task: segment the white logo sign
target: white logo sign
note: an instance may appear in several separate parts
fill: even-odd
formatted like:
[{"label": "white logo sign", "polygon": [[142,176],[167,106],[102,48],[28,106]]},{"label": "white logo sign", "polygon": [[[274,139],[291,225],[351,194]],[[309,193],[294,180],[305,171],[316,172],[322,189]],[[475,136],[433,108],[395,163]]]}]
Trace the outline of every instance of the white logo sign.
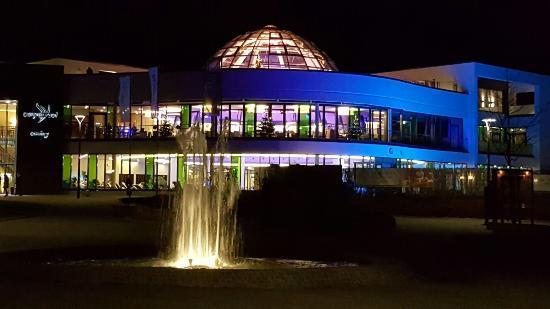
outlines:
[{"label": "white logo sign", "polygon": [[30,136],[35,137],[41,137],[45,139],[47,139],[49,136],[49,132],[39,131],[31,131],[29,134]]},{"label": "white logo sign", "polygon": [[58,117],[58,112],[51,112],[49,104],[47,108],[37,103],[35,105],[38,111],[39,112],[23,112],[23,117],[26,118],[38,119],[38,123],[40,123],[44,121],[46,118],[55,119]]}]

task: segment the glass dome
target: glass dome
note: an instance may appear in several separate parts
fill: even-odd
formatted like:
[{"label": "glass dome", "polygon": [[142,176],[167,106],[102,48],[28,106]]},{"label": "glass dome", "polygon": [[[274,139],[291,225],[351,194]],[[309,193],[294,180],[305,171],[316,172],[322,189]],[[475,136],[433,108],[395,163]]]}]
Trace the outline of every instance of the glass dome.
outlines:
[{"label": "glass dome", "polygon": [[271,24],[264,27],[264,28],[238,36],[226,44],[224,47],[217,51],[209,61],[208,66],[209,70],[240,68],[279,69],[313,70],[326,71],[336,71],[338,70],[333,61],[313,43],[304,39],[297,35],[287,30],[281,30]]}]

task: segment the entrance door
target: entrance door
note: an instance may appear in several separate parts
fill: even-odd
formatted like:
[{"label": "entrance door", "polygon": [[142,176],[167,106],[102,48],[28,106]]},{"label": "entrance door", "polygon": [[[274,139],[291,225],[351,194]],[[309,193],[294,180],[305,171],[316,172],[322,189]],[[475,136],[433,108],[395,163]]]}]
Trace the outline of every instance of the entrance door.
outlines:
[{"label": "entrance door", "polygon": [[90,128],[91,138],[96,139],[102,139],[105,137],[106,129],[105,127],[107,122],[107,114],[105,113],[90,113],[90,119],[89,124]]}]

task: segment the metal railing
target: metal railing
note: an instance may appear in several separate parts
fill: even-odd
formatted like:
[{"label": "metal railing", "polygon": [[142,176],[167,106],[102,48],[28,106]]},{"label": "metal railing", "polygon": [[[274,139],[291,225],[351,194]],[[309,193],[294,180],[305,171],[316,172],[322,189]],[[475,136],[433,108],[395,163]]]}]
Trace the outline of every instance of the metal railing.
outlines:
[{"label": "metal railing", "polygon": [[80,134],[79,132],[78,125],[76,128],[73,126],[68,137],[76,139],[80,137],[84,139],[115,139],[138,138],[153,138],[158,136],[163,138],[176,136],[181,128],[172,126],[160,125],[158,129],[156,125],[149,125],[139,127],[141,128],[124,126],[114,126],[96,127],[82,126]]},{"label": "metal railing", "polygon": [[0,144],[4,145],[7,144],[12,144],[15,142],[16,136],[16,127],[14,126],[0,126]]},{"label": "metal railing", "polygon": [[[499,142],[490,142],[490,150],[491,154],[499,155],[503,155],[507,153],[513,156],[533,156],[533,144],[511,144],[508,150],[507,143]],[[478,146],[478,151],[481,153],[487,153],[488,146],[486,141],[479,141]]]}]

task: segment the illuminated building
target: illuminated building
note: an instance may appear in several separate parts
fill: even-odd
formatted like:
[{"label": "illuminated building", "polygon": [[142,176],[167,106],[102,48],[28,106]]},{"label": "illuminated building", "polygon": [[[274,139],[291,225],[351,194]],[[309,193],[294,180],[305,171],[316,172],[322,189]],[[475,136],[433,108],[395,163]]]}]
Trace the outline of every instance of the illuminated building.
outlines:
[{"label": "illuminated building", "polygon": [[[192,170],[182,156],[174,137],[179,130],[198,125],[210,139],[215,139],[224,123],[228,125],[230,136],[227,155],[215,162],[234,170],[244,190],[257,188],[258,170],[269,165],[341,165],[344,169],[356,167],[389,168],[445,168],[476,167],[486,163],[487,134],[481,119],[510,112],[509,120],[494,124],[490,133],[493,164],[505,166],[503,132],[507,126],[514,145],[514,164],[544,172],[550,171],[550,143],[547,117],[550,104],[550,77],[475,62],[372,74],[355,74],[339,72],[334,62],[314,44],[288,31],[268,26],[233,39],[206,61],[205,70],[188,72],[161,72],[158,77],[159,93],[159,110],[151,109],[151,88],[147,69],[66,60],[65,75],[57,65],[64,65],[63,59],[33,63],[27,70],[49,71],[55,84],[54,95],[25,98],[16,92],[3,97],[18,102],[17,136],[20,161],[15,166],[30,164],[32,155],[35,169],[56,169],[50,173],[30,172],[22,167],[21,193],[51,192],[52,188],[75,189],[80,159],[81,189],[124,189],[128,179],[135,189],[151,190],[171,188],[191,176]],[[124,121],[119,102],[120,76],[130,76],[130,94],[131,104],[129,121]],[[59,114],[57,118],[22,118],[23,113],[35,112],[37,104]],[[78,154],[78,137],[82,136],[80,158]],[[77,115],[85,116],[79,130]],[[94,74],[82,74],[88,65]],[[25,180],[27,173],[38,180]],[[47,189],[36,187],[48,182]]]}]

